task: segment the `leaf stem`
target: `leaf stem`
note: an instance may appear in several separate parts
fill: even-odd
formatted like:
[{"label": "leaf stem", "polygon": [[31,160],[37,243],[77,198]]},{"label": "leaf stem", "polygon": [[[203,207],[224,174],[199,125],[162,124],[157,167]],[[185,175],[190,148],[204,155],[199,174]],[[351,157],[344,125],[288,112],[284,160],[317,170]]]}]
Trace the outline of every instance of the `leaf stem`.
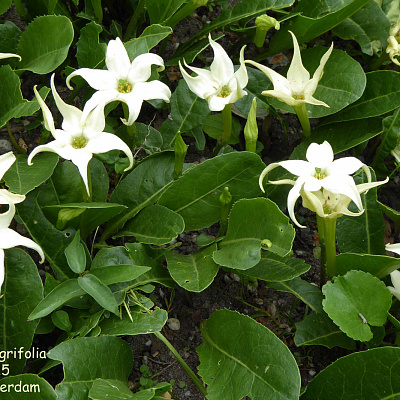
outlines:
[{"label": "leaf stem", "polygon": [[303,131],[303,135],[306,137],[310,136],[311,132],[310,122],[308,116],[305,102],[301,104],[293,107],[298,117],[302,127]]},{"label": "leaf stem", "polygon": [[7,121],[6,124],[6,128],[11,142],[17,153],[21,154],[25,154],[27,153],[26,150],[19,146],[12,133],[9,125],[9,121]]},{"label": "leaf stem", "polygon": [[185,371],[199,390],[204,397],[206,398],[207,394],[207,390],[199,379],[189,367],[173,346],[164,335],[160,332],[153,332],[155,336],[161,340],[174,355]]},{"label": "leaf stem", "polygon": [[338,273],[336,263],[336,222],[337,218],[324,218],[317,215],[317,219],[318,231],[321,247],[321,276],[320,283],[321,287],[325,282],[326,280],[325,271],[326,267],[326,274],[328,279],[330,279]]}]

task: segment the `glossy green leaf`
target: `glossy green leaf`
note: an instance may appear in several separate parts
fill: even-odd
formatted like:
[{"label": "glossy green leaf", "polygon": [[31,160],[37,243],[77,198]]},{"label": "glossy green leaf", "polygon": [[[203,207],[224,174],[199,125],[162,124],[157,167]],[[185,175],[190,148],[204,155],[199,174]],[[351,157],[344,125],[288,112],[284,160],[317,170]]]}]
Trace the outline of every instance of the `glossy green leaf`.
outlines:
[{"label": "glossy green leaf", "polygon": [[241,1],[237,3],[231,8],[229,8],[224,11],[210,23],[205,25],[202,29],[189,40],[179,47],[178,51],[175,52],[174,56],[177,57],[185,54],[192,45],[196,43],[196,41],[203,37],[212,31],[221,29],[241,20],[248,20],[264,13],[270,10],[279,10],[291,6],[294,1],[292,0],[252,0],[251,2],[245,1]]},{"label": "glossy green leaf", "polygon": [[78,278],[78,283],[81,288],[92,297],[104,308],[117,315],[119,315],[118,309],[118,305],[110,289],[95,276],[91,274],[87,274]]},{"label": "glossy green leaf", "polygon": [[161,24],[165,21],[177,11],[185,1],[183,0],[146,0],[147,10],[149,14],[150,20],[152,24]]},{"label": "glossy green leaf", "polygon": [[215,262],[220,265],[235,269],[246,270],[256,266],[261,260],[261,249],[264,248],[283,257],[288,254],[291,249],[295,234],[294,230],[288,219],[271,200],[263,198],[256,199],[244,199],[237,201],[233,206],[229,218],[228,230],[226,235],[220,243],[219,250],[214,253],[213,257]]},{"label": "glossy green leaf", "polygon": [[70,321],[68,313],[63,310],[59,310],[51,314],[51,320],[56,327],[69,333],[71,331],[72,327],[71,321]]},{"label": "glossy green leaf", "polygon": [[203,344],[197,349],[200,359],[199,373],[207,385],[207,400],[241,400],[245,395],[252,399],[287,400],[299,398],[300,384],[300,374],[295,360],[287,347],[269,330],[249,317],[230,310],[221,310],[214,313],[202,326],[202,332]]},{"label": "glossy green leaf", "polygon": [[75,275],[69,267],[64,252],[64,250],[73,239],[71,230],[59,231],[46,219],[36,201],[37,191],[28,193],[24,201],[16,206],[18,214],[32,238],[37,244],[41,246],[50,265],[57,279],[66,279]]},{"label": "glossy green leaf", "polygon": [[[222,113],[217,114],[209,115],[205,121],[202,127],[204,132],[210,137],[215,139],[219,139],[223,132],[223,124]],[[227,143],[230,144],[235,144],[239,143],[239,135],[241,131],[241,126],[239,120],[232,115],[232,129],[231,136]]]},{"label": "glossy green leaf", "polygon": [[[343,51],[334,49],[331,54],[324,68],[324,72],[322,77],[313,96],[317,99],[323,101],[329,105],[329,107],[325,107],[318,105],[313,105],[307,104],[307,111],[309,118],[320,118],[328,115],[335,114],[360,98],[364,91],[366,84],[366,76],[360,64]],[[312,76],[319,65],[322,57],[328,49],[325,47],[316,47],[302,51],[301,56],[304,67],[309,71]],[[294,108],[274,98],[269,98],[268,101],[275,107],[293,113]],[[288,37],[291,34],[287,33]]]},{"label": "glossy green leaf", "polygon": [[247,276],[266,281],[277,282],[287,281],[301,275],[310,269],[310,265],[306,264],[303,260],[294,258],[290,255],[282,257],[276,254],[269,252],[261,253],[261,261],[253,267],[242,272],[241,273]]},{"label": "glossy green leaf", "polygon": [[399,362],[400,354],[400,349],[392,347],[384,347],[351,354],[339,359],[327,367],[322,371],[308,384],[307,389],[301,397],[301,400],[330,400],[375,399],[397,399],[400,395],[400,366]]},{"label": "glossy green leaf", "polygon": [[100,323],[102,334],[107,335],[137,335],[155,332],[159,332],[165,324],[168,318],[168,315],[166,311],[156,307],[155,310],[148,313],[140,312],[131,312],[132,321],[126,313],[124,313],[122,319],[119,317],[111,315],[109,318],[103,319]]},{"label": "glossy green leaf", "polygon": [[399,224],[400,224],[400,212],[378,201],[378,203],[381,209],[389,219],[391,219],[396,225]]},{"label": "glossy green leaf", "polygon": [[[28,255],[21,249],[13,248],[5,251],[5,259],[4,263],[5,273],[4,281],[1,288],[0,309],[0,329],[2,333],[0,336],[0,351],[3,351],[22,348],[26,351],[30,349],[35,331],[39,321],[28,321],[28,316],[34,308],[43,298],[43,286],[36,265]],[[25,357],[15,357],[11,356],[1,362],[8,364],[11,374],[16,374],[21,373],[27,360]],[[5,375],[3,370],[2,374]]]},{"label": "glossy green leaf", "polygon": [[338,326],[336,326],[326,313],[322,312],[323,313],[313,313],[309,315],[304,319],[296,324],[296,333],[294,339],[296,346],[301,346],[320,345],[330,349],[337,346],[351,350],[355,350],[356,346],[356,342],[340,330]]},{"label": "glossy green leaf", "polygon": [[71,279],[61,283],[50,292],[35,308],[31,313],[28,318],[32,320],[43,317],[49,314],[56,309],[70,300],[84,295],[84,292],[79,285],[77,279]]},{"label": "glossy green leaf", "polygon": [[323,286],[322,291],[325,296],[323,303],[324,310],[337,326],[351,338],[365,342],[371,340],[373,335],[369,326],[381,326],[387,321],[387,315],[392,303],[392,295],[383,282],[370,274],[360,271],[349,271],[345,276],[338,276],[333,278],[333,282],[328,282]]},{"label": "glossy green leaf", "polygon": [[[0,385],[1,395],[2,400],[25,400],[29,395],[29,400],[58,400],[56,393],[53,388],[45,379],[33,374],[21,374],[23,375],[7,376],[2,379]],[[1,388],[6,388],[4,392]],[[11,388],[10,391],[6,389]]]},{"label": "glossy green leaf", "polygon": [[380,279],[381,279],[388,275],[393,271],[400,268],[400,260],[393,257],[389,257],[384,255],[356,254],[350,253],[342,253],[337,256],[337,267],[339,275],[345,275],[349,271],[354,270],[358,270],[370,273]]},{"label": "glossy green leaf", "polygon": [[137,38],[133,38],[125,44],[125,47],[131,60],[141,54],[147,53],[154,47],[162,40],[172,33],[171,27],[154,24],[145,28],[141,35]]},{"label": "glossy green leaf", "polygon": [[[384,235],[385,229],[382,212],[377,201],[377,187],[369,190],[366,194],[361,194],[361,198],[363,203],[364,211],[362,215],[356,217],[350,216],[344,216],[337,219],[337,241],[340,252],[345,253],[349,252],[353,253],[380,254],[386,254],[384,244]],[[357,184],[368,182],[364,173],[361,179],[359,173],[355,180]],[[351,211],[356,212],[357,207],[352,203],[349,208]],[[372,178],[374,181],[374,174],[372,171]]]},{"label": "glossy green leaf", "polygon": [[80,30],[80,35],[79,39],[77,43],[77,51],[76,56],[78,63],[79,68],[97,68],[104,62],[107,46],[105,43],[99,43],[99,35],[103,30],[101,26],[96,23],[92,21],[90,22]]},{"label": "glossy green leaf", "polygon": [[400,106],[400,92],[397,90],[400,85],[400,73],[395,71],[383,70],[370,72],[366,74],[367,81],[363,96],[354,103],[350,105],[339,113],[323,120],[321,124],[328,124],[335,122],[354,120],[378,116],[391,111]]},{"label": "glossy green leaf", "polygon": [[153,128],[152,126],[141,123],[135,122],[136,131],[135,142],[138,146],[137,147],[143,146],[146,150],[152,154],[160,151],[163,144],[162,136],[159,131]]},{"label": "glossy green leaf", "polygon": [[[48,353],[48,357],[54,360],[62,361],[64,368],[64,379],[56,388],[56,392],[58,396],[58,400],[87,400],[89,391],[94,381],[98,378],[116,380],[122,383],[126,384],[133,365],[133,360],[132,351],[128,343],[118,338],[110,336],[98,336],[100,337],[78,338],[63,342],[52,349]],[[113,359],[118,362],[112,362]]]},{"label": "glossy green leaf", "polygon": [[82,273],[85,269],[86,265],[86,254],[83,246],[80,240],[79,230],[74,236],[74,238],[70,244],[65,248],[64,252],[67,259],[68,264],[72,271],[78,274]]},{"label": "glossy green leaf", "polygon": [[390,171],[386,167],[384,162],[386,158],[390,156],[390,151],[396,147],[400,138],[400,107],[392,115],[387,117],[383,119],[383,131],[380,136],[381,142],[375,154],[372,166],[374,167],[374,169],[378,176],[386,176],[390,175]]},{"label": "glossy green leaf", "polygon": [[128,207],[129,209],[119,214],[119,216],[111,220],[101,238],[106,238],[119,229],[130,219],[134,217],[138,212],[147,206],[154,204],[168,185],[173,181],[174,161],[174,152],[161,152],[148,157],[138,165],[121,181],[113,192],[110,198],[110,202],[122,204]]},{"label": "glossy green leaf", "polygon": [[347,40],[353,39],[359,44],[362,52],[371,56],[373,55],[373,41],[380,41],[385,48],[390,27],[390,23],[387,17],[377,2],[373,1],[368,3],[355,13],[333,29],[333,33],[342,39]]},{"label": "glossy green leaf", "polygon": [[138,242],[148,244],[161,245],[169,243],[181,233],[184,231],[185,226],[183,218],[178,214],[165,207],[158,205],[150,205],[142,210],[132,221],[125,225],[124,230],[117,236],[134,236]]},{"label": "glossy green leaf", "polygon": [[89,274],[97,277],[100,281],[106,285],[110,285],[121,282],[131,281],[137,278],[141,275],[149,271],[151,268],[149,267],[133,265],[109,265],[111,266],[106,266],[94,268],[92,267]]},{"label": "glossy green leaf", "polygon": [[291,293],[293,294],[307,305],[313,310],[318,313],[323,312],[322,304],[323,296],[320,290],[317,286],[310,283],[298,277],[284,282],[268,282],[268,286],[275,290],[280,291]]},{"label": "glossy green leaf", "polygon": [[[15,54],[17,51],[18,42],[22,33],[18,27],[14,23],[10,21],[5,21],[5,23],[0,25],[0,52],[5,53],[11,53]],[[6,2],[10,0],[2,0],[0,3],[0,6]],[[17,59],[14,59],[16,63],[18,63]],[[9,59],[10,62],[13,59]]]},{"label": "glossy green leaf", "polygon": [[212,245],[202,249],[198,252],[186,255],[172,252],[173,251],[166,253],[167,265],[172,278],[182,287],[186,290],[193,292],[200,292],[207,288],[213,281],[220,267],[213,261],[212,254],[217,248],[216,244]]},{"label": "glossy green leaf", "polygon": [[[7,122],[13,118],[18,118],[24,116],[31,116],[40,108],[39,104],[36,99],[36,98],[30,101],[23,99],[20,87],[20,79],[11,69],[9,65],[0,66],[0,79],[2,83],[0,90],[0,94],[2,101],[0,104],[0,127],[3,127]],[[42,97],[45,99],[50,89],[43,87],[39,92]]]},{"label": "glossy green leaf", "polygon": [[[59,15],[46,15],[35,18],[25,29],[21,36],[18,47],[18,54],[23,58],[18,65],[19,69],[32,71],[37,74],[46,74],[56,69],[66,58],[74,36],[73,26],[71,20],[65,16]],[[53,32],[57,32],[56,36]]]},{"label": "glossy green leaf", "polygon": [[[325,3],[334,7],[325,9],[315,6],[315,2],[310,0],[306,2],[303,1],[298,5],[303,8],[297,8],[293,9],[292,13],[303,12],[307,13],[303,15],[297,15],[289,20],[287,24],[281,25],[281,29],[275,33],[269,44],[269,50],[265,53],[263,53],[258,57],[263,59],[268,56],[276,54],[293,47],[292,37],[288,34],[288,30],[292,31],[296,36],[299,44],[301,44],[319,36],[328,31],[352,15],[370,1],[368,0],[349,0],[338,2],[333,2]],[[313,18],[313,12],[317,12],[319,18]]]},{"label": "glossy green leaf", "polygon": [[34,158],[32,167],[27,165],[27,156],[19,154],[17,155],[17,159],[4,176],[4,179],[10,191],[20,194],[26,194],[45,181],[52,175],[53,171],[57,164],[59,158],[57,154],[51,153],[43,153]]},{"label": "glossy green leaf", "polygon": [[[114,380],[96,379],[93,384],[89,392],[89,398],[93,400],[105,400],[103,399],[112,400],[134,400],[135,398],[133,392],[123,383],[119,381]],[[150,396],[147,398],[150,400],[155,394],[149,393]]]},{"label": "glossy green leaf", "polygon": [[232,203],[242,198],[251,198],[261,194],[258,184],[258,177],[265,166],[257,154],[246,152],[234,152],[209,159],[185,172],[180,178],[167,188],[160,198],[159,203],[182,215],[185,221],[185,230],[206,228],[220,219],[221,209],[219,198],[224,187],[228,187],[232,197]]},{"label": "glossy green leaf", "polygon": [[185,80],[181,79],[176,90],[174,92],[171,97],[171,119],[168,119],[161,124],[160,132],[163,138],[164,145],[162,146],[166,149],[172,147],[177,133],[179,132],[183,133],[191,130],[197,126],[203,125],[207,117],[210,112],[209,107],[207,102],[199,97],[190,90]]}]

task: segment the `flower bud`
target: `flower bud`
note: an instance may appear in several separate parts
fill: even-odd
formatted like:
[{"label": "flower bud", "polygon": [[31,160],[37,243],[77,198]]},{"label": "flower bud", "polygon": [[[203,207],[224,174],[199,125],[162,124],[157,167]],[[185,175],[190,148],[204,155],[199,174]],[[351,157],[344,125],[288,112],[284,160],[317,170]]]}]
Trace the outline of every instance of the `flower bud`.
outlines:
[{"label": "flower bud", "polygon": [[256,26],[256,33],[255,42],[256,46],[260,48],[261,47],[263,46],[265,40],[266,34],[271,28],[275,28],[277,30],[281,29],[280,28],[280,24],[276,19],[265,14],[260,16],[256,18],[255,22]]}]

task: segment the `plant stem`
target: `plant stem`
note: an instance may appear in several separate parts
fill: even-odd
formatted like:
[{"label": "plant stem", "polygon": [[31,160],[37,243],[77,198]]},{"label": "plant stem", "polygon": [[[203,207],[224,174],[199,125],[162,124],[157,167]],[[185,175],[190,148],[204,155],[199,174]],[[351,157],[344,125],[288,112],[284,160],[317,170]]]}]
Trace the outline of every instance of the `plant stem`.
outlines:
[{"label": "plant stem", "polygon": [[223,125],[223,132],[221,136],[218,140],[217,146],[215,147],[214,152],[215,156],[219,152],[224,145],[226,145],[229,140],[231,136],[232,128],[232,120],[231,103],[227,103],[221,113],[222,113]]},{"label": "plant stem", "polygon": [[12,133],[9,125],[9,121],[7,121],[6,126],[9,137],[11,142],[17,153],[21,154],[25,154],[27,153],[26,150],[19,146]]},{"label": "plant stem", "polygon": [[161,340],[174,355],[185,371],[199,390],[204,397],[208,396],[207,395],[207,390],[199,379],[189,367],[173,346],[161,332],[153,332],[155,336]]},{"label": "plant stem", "polygon": [[317,215],[318,232],[320,240],[321,248],[321,286],[324,284],[326,279],[325,274],[325,266],[326,270],[327,278],[330,279],[338,273],[336,263],[336,222],[337,218],[322,218]]},{"label": "plant stem", "polygon": [[303,131],[303,135],[306,137],[310,136],[311,130],[310,123],[307,112],[305,103],[303,103],[299,105],[294,107],[294,109],[298,117],[302,127]]}]

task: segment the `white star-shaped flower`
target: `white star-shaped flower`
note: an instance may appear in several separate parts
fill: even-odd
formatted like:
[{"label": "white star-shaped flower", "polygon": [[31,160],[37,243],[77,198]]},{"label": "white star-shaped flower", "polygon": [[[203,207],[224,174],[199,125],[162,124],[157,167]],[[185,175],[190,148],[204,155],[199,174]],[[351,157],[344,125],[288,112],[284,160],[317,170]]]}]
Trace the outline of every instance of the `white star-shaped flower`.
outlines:
[{"label": "white star-shaped flower", "polygon": [[242,89],[248,84],[248,76],[244,61],[244,52],[245,46],[242,47],[240,54],[240,68],[235,73],[233,64],[228,55],[222,47],[209,36],[209,40],[214,52],[214,59],[210,66],[210,70],[188,66],[184,60],[185,66],[197,74],[195,78],[188,74],[179,61],[179,65],[182,75],[191,91],[195,93],[198,97],[205,99],[208,103],[211,111],[222,111],[226,105],[230,103],[234,103],[248,93]]},{"label": "white star-shaped flower", "polygon": [[130,161],[130,165],[125,170],[130,169],[133,165],[133,156],[131,151],[124,141],[115,135],[102,131],[105,127],[105,119],[102,107],[97,107],[89,113],[87,117],[83,118],[82,111],[75,107],[67,104],[60,98],[55,88],[53,74],[51,78],[51,85],[52,93],[58,108],[63,117],[62,129],[55,129],[53,117],[49,109],[34,86],[35,95],[42,109],[44,118],[45,128],[51,132],[55,140],[47,144],[36,147],[31,153],[28,158],[28,164],[32,166],[32,158],[40,152],[45,151],[53,152],[58,154],[63,158],[71,161],[77,166],[87,190],[89,197],[90,193],[88,183],[88,171],[87,167],[90,160],[94,154],[104,153],[114,149],[123,151],[128,157]]},{"label": "white star-shaped flower", "polygon": [[322,77],[324,67],[333,49],[333,42],[329,49],[322,57],[319,66],[314,73],[313,77],[310,80],[310,73],[303,67],[299,46],[295,35],[289,31],[293,38],[294,52],[291,64],[288,70],[286,78],[270,68],[251,60],[244,61],[256,67],[266,74],[274,86],[274,90],[267,90],[262,92],[263,95],[276,98],[281,101],[291,106],[295,107],[301,104],[306,103],[328,107],[330,106],[321,101],[314,98],[313,95],[316,90],[318,83]]},{"label": "white star-shaped flower", "polygon": [[76,70],[68,76],[66,82],[68,87],[72,89],[69,82],[75,76],[81,76],[93,88],[97,90],[86,103],[83,112],[84,120],[92,110],[99,106],[103,108],[107,104],[113,101],[121,101],[127,104],[129,111],[129,116],[128,120],[122,119],[125,124],[132,125],[137,118],[140,112],[143,100],[161,99],[168,102],[171,96],[171,92],[167,85],[157,80],[147,82],[151,74],[151,66],[155,65],[159,66],[159,70],[164,70],[164,63],[161,57],[152,53],[138,55],[131,63],[127,52],[121,40],[118,38],[109,42],[107,48],[105,62],[108,70],[83,68]]},{"label": "white star-shaped flower", "polygon": [[19,234],[13,230],[8,228],[15,214],[15,207],[14,202],[10,201],[9,197],[1,193],[0,196],[0,204],[9,204],[9,208],[6,213],[0,214],[0,291],[4,280],[5,271],[4,264],[5,255],[4,250],[21,245],[35,250],[38,252],[41,257],[41,263],[44,262],[45,257],[43,251],[40,246],[35,243],[34,241]]}]

